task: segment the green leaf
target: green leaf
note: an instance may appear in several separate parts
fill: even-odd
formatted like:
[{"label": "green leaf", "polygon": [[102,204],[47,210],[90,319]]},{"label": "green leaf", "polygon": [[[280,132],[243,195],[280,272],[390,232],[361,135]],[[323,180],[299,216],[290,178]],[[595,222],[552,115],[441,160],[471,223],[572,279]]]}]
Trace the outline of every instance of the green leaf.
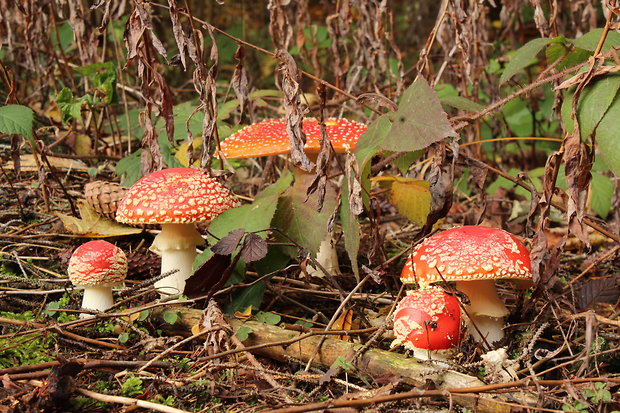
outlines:
[{"label": "green leaf", "polygon": [[345,247],[348,256],[351,263],[354,274],[359,278],[359,272],[358,257],[360,242],[360,225],[357,216],[351,212],[349,198],[349,183],[347,178],[343,182],[341,193],[342,194],[340,214]]},{"label": "green leaf", "polygon": [[406,89],[400,101],[398,110],[394,113],[387,114],[392,123],[391,131],[379,144],[380,149],[394,151],[414,151],[426,148],[433,143],[448,137],[458,137],[457,133],[453,130],[443,109],[435,91],[430,87],[424,78],[418,77],[410,87]]},{"label": "green leaf", "polygon": [[141,163],[141,153],[142,149],[138,149],[138,150],[117,162],[115,170],[116,174],[121,177],[121,183],[123,186],[130,187],[142,177],[141,168],[140,161]]},{"label": "green leaf", "polygon": [[611,209],[614,193],[614,183],[609,177],[596,172],[592,172],[590,208],[599,216],[604,219],[606,219]]},{"label": "green leaf", "polygon": [[[328,185],[326,189],[324,204],[321,212],[317,212],[318,200],[317,191],[307,198],[306,191],[314,175],[310,174],[302,174],[297,176],[294,185],[288,189],[280,198],[273,220],[272,225],[280,230],[289,237],[312,254],[316,254],[322,241],[326,239],[328,232],[328,223],[337,205],[337,193],[333,186]],[[289,247],[287,251],[291,257],[297,257],[297,250]],[[286,242],[286,238],[279,238]]]},{"label": "green leaf", "polygon": [[248,339],[249,335],[253,333],[253,331],[250,327],[244,326],[237,330],[236,334],[235,334],[238,339],[243,342],[244,341]]},{"label": "green leaf", "polygon": [[552,39],[546,38],[538,38],[530,41],[517,50],[512,56],[510,61],[506,66],[499,80],[500,84],[504,83],[519,71],[529,65],[536,56]]},{"label": "green leaf", "polygon": [[331,367],[339,367],[347,371],[352,371],[356,368],[355,367],[350,361],[347,361],[346,357],[341,355],[337,357],[335,361],[333,362]]},{"label": "green leaf", "polygon": [[392,163],[397,167],[401,174],[405,175],[415,160],[416,161],[423,155],[423,151],[416,151],[412,152],[409,152],[402,155],[397,158]]},{"label": "green leaf", "polygon": [[445,96],[440,99],[441,103],[452,107],[458,109],[469,112],[478,112],[484,110],[485,106],[464,97],[460,96]]},{"label": "green leaf", "polygon": [[72,120],[77,120],[82,121],[81,108],[85,105],[92,104],[92,97],[88,94],[79,98],[74,97],[72,91],[68,88],[63,88],[55,97],[55,101],[57,104],[61,113],[61,118],[63,123],[66,124]]},{"label": "green leaf", "polygon": [[361,184],[363,189],[362,194],[364,204],[367,208],[369,204],[368,192],[370,194],[370,177],[372,158],[381,151],[379,148],[384,139],[389,133],[391,129],[391,123],[386,115],[382,115],[369,125],[365,133],[361,136],[356,145],[355,152],[356,157],[359,167]]},{"label": "green leaf", "polygon": [[103,98],[101,103],[108,105],[117,101],[116,86],[117,80],[116,63],[111,61],[106,62],[100,62],[75,68],[74,70],[86,77],[91,81],[92,87],[98,91],[96,95],[99,98]]},{"label": "green leaf", "polygon": [[263,311],[256,313],[256,319],[259,321],[269,325],[276,325],[280,323],[281,321],[281,316],[278,315],[270,312],[261,312]]},{"label": "green leaf", "polygon": [[[576,46],[583,49],[591,51],[595,51],[600,39],[601,39],[604,29],[602,28],[597,28],[578,38],[572,40],[572,43]],[[612,30],[607,33],[604,45],[600,52],[604,53],[610,50],[614,47],[620,46],[620,33]]]},{"label": "green leaf", "polygon": [[[614,101],[620,86],[620,75],[615,75],[611,74],[604,77],[589,84],[585,89],[581,95],[577,106],[577,110],[580,127],[580,132],[583,139],[591,135]],[[573,94],[569,94],[563,103],[561,112],[565,127],[568,132],[572,133],[574,125],[571,117]]]},{"label": "green leaf", "polygon": [[69,52],[69,49],[72,44],[74,40],[74,33],[70,23],[66,22],[59,25],[54,26],[50,34],[51,42],[52,44],[58,51]]},{"label": "green leaf", "polygon": [[530,109],[525,101],[519,98],[515,98],[505,104],[503,110],[502,110],[506,120],[506,122],[515,135],[525,137],[533,135],[534,120]]},{"label": "green leaf", "polygon": [[124,344],[128,342],[129,338],[130,338],[129,333],[125,332],[119,334],[118,339],[120,344]]},{"label": "green leaf", "polygon": [[139,321],[141,322],[146,320],[146,319],[149,315],[149,311],[147,310],[142,310],[139,314],[138,322]]},{"label": "green leaf", "polygon": [[172,325],[176,323],[178,319],[178,315],[176,312],[168,311],[164,313],[164,319],[167,323]]},{"label": "green leaf", "polygon": [[[264,230],[271,227],[271,223],[275,213],[279,198],[288,187],[292,181],[292,175],[289,173],[284,173],[277,182],[266,188],[256,196],[254,202],[237,208],[230,209],[215,218],[211,223],[209,227],[209,232],[219,239],[225,236],[231,231],[241,228],[244,228],[246,232],[254,232]],[[210,238],[210,244],[214,243],[215,238]],[[266,234],[263,232],[258,234],[265,238]]]},{"label": "green leaf", "polygon": [[121,386],[121,395],[125,396],[130,397],[142,394],[144,392],[143,387],[143,383],[140,378],[133,376],[131,373],[126,376],[127,377],[125,381]]},{"label": "green leaf", "polygon": [[254,308],[259,308],[263,298],[266,288],[266,284],[262,281],[250,286],[241,288],[234,293],[231,301],[224,306],[225,313],[232,314],[239,311],[240,312],[247,308],[251,305]]},{"label": "green leaf", "polygon": [[393,203],[402,215],[406,217],[412,222],[420,226],[426,222],[431,206],[431,195],[429,190],[430,184],[428,181],[422,181],[409,178],[397,178],[393,182],[391,186],[390,196]]},{"label": "green leaf", "polygon": [[620,97],[616,97],[605,113],[596,130],[596,143],[598,146],[598,154],[609,169],[613,172],[616,177],[620,177],[620,143],[618,139],[620,135],[620,124],[617,119],[620,119]]},{"label": "green leaf", "polygon": [[33,141],[33,131],[34,113],[29,107],[21,105],[7,105],[0,108],[0,132],[8,134],[16,134],[21,135]]}]

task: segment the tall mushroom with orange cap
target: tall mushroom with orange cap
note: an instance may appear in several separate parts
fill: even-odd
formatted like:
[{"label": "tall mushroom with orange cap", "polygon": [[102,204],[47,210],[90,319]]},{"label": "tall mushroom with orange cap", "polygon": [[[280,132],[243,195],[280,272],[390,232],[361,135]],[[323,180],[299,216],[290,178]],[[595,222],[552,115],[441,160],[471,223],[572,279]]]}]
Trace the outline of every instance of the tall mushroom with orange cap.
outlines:
[{"label": "tall mushroom with orange cap", "polygon": [[196,246],[204,244],[204,240],[196,229],[194,223],[208,221],[230,208],[239,207],[239,202],[235,195],[215,179],[198,170],[189,168],[172,168],[158,171],[143,177],[131,187],[119,205],[116,214],[116,220],[123,223],[138,224],[161,224],[162,230],[155,238],[151,248],[161,253],[162,261],[161,274],[177,269],[176,273],[162,279],[155,283],[155,287],[163,294],[183,293],[185,280],[191,276],[193,262],[197,255]]},{"label": "tall mushroom with orange cap", "polygon": [[[290,141],[286,127],[286,119],[267,119],[245,127],[222,142],[220,146],[222,153],[228,158],[234,159],[286,154],[290,153]],[[335,153],[343,153],[353,151],[361,135],[368,129],[364,124],[344,118],[329,118],[324,121],[327,134]],[[314,118],[304,118],[302,128],[306,138],[304,150],[311,160],[315,162],[321,148],[320,142],[321,136],[319,119]],[[336,253],[335,249],[331,247],[331,238],[322,241],[317,254],[317,260],[326,271],[333,274],[339,272]],[[307,173],[299,168],[294,169],[296,182],[300,182]],[[316,275],[322,275],[321,271],[308,265],[308,273]]]},{"label": "tall mushroom with orange cap", "polygon": [[455,281],[457,289],[468,296],[470,304],[465,307],[475,327],[470,329],[475,340],[482,341],[478,329],[490,344],[503,339],[503,319],[510,313],[497,293],[494,280],[505,279],[520,281],[522,286],[531,286],[532,277],[529,252],[517,238],[502,230],[481,226],[463,226],[438,233],[428,238],[416,247],[408,259],[401,273],[401,282],[406,283],[418,283],[422,288],[436,282],[447,281]]}]

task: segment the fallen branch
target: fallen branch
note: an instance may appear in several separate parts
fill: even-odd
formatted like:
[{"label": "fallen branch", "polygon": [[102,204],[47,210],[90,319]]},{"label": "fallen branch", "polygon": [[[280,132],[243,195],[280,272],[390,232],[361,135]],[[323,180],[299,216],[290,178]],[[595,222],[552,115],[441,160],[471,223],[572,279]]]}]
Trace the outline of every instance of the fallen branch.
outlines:
[{"label": "fallen branch", "polygon": [[[390,375],[401,377],[404,382],[414,386],[424,386],[427,380],[432,380],[440,391],[435,395],[447,397],[468,408],[474,408],[479,412],[507,412],[511,409],[500,396],[495,398],[488,395],[466,395],[451,391],[456,389],[471,388],[477,389],[486,388],[485,384],[475,377],[439,367],[431,363],[418,361],[400,354],[378,349],[368,349],[353,364],[357,374],[375,377]],[[330,367],[339,357],[354,353],[361,345],[330,338],[323,338],[322,334],[306,334],[254,321],[241,321],[232,317],[225,318],[236,333],[242,327],[249,327],[253,331],[243,343],[246,347],[243,351],[248,351],[283,362],[288,362],[292,359],[305,363],[316,353],[312,364],[317,367]],[[193,326],[199,323],[202,311],[196,309],[177,308],[173,310],[179,317],[173,326],[164,322],[165,308],[152,311],[152,317],[163,324],[162,328],[188,334]],[[529,402],[534,401],[535,396],[530,392],[519,390],[510,397]],[[221,357],[231,352],[212,355],[214,357]]]}]

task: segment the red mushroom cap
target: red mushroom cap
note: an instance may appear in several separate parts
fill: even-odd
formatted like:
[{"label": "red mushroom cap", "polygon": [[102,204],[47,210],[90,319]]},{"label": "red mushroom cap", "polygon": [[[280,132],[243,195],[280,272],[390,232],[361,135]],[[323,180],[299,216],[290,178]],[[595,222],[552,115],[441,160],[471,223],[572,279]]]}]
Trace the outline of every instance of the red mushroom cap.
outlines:
[{"label": "red mushroom cap", "polygon": [[394,314],[394,332],[397,342],[411,349],[444,350],[453,348],[459,343],[461,335],[461,313],[458,301],[455,297],[438,288],[431,287],[424,289],[411,291],[398,305]]},{"label": "red mushroom cap", "polygon": [[198,170],[189,168],[169,168],[152,173],[142,178],[132,186],[118,206],[116,220],[125,223],[144,224],[189,223],[207,221],[229,209],[239,206],[239,201],[230,191],[215,179]]},{"label": "red mushroom cap", "polygon": [[[248,126],[235,133],[221,143],[221,149],[227,158],[244,158],[283,154],[290,153],[290,142],[286,127],[286,119],[267,119]],[[366,130],[366,125],[355,121],[343,118],[327,118],[325,122],[326,130],[335,151],[340,152],[353,151],[359,138]],[[304,148],[307,153],[318,153],[320,149],[320,126],[317,118],[304,118],[302,128],[306,136],[306,143]]]},{"label": "red mushroom cap", "polygon": [[73,284],[77,286],[113,286],[118,284],[125,279],[128,267],[127,257],[121,249],[106,241],[100,240],[94,240],[81,245],[74,252],[69,261],[68,272],[69,277]]},{"label": "red mushroom cap", "polygon": [[464,226],[447,230],[436,234],[428,238],[416,247],[408,259],[401,273],[401,282],[406,283],[419,283],[423,285],[443,281],[460,281],[494,279],[515,279],[532,280],[529,252],[521,242],[514,236],[502,230],[481,226]]}]

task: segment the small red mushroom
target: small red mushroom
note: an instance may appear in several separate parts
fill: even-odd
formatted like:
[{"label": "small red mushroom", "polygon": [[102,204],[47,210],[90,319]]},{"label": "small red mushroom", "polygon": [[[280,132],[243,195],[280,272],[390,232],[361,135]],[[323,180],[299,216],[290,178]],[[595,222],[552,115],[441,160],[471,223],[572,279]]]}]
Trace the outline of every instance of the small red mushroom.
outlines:
[{"label": "small red mushroom", "polygon": [[100,240],[95,240],[86,243],[78,247],[74,252],[69,261],[68,274],[71,281],[76,286],[84,288],[82,307],[89,310],[104,311],[113,306],[112,287],[123,282],[126,276],[128,265],[126,255],[121,249],[106,241]]},{"label": "small red mushroom", "polygon": [[401,273],[401,282],[406,283],[418,283],[422,288],[436,282],[447,281],[456,281],[456,288],[468,296],[470,304],[465,307],[476,328],[470,329],[472,336],[478,341],[482,341],[478,329],[490,344],[503,339],[503,319],[510,313],[498,295],[494,280],[505,279],[520,281],[522,286],[527,287],[531,285],[532,277],[529,252],[517,238],[502,230],[481,226],[463,226],[438,233],[426,239],[413,250]]},{"label": "small red mushroom", "polygon": [[162,259],[162,274],[177,268],[177,272],[155,283],[155,287],[163,294],[174,294],[184,292],[185,280],[191,276],[193,262],[197,255],[196,246],[204,244],[204,240],[193,224],[197,222],[209,221],[226,210],[239,206],[239,202],[235,195],[215,179],[198,170],[190,168],[169,168],[152,173],[142,178],[131,187],[119,205],[117,211],[116,220],[123,223],[140,224],[161,224],[162,229],[153,242],[152,249],[161,253]]},{"label": "small red mushroom", "polygon": [[408,349],[413,350],[415,357],[422,359],[432,359],[445,360],[459,343],[461,335],[461,312],[458,300],[453,296],[436,287],[432,287],[424,289],[411,291],[398,305],[394,313],[394,332],[396,339],[392,345],[402,345]]}]

